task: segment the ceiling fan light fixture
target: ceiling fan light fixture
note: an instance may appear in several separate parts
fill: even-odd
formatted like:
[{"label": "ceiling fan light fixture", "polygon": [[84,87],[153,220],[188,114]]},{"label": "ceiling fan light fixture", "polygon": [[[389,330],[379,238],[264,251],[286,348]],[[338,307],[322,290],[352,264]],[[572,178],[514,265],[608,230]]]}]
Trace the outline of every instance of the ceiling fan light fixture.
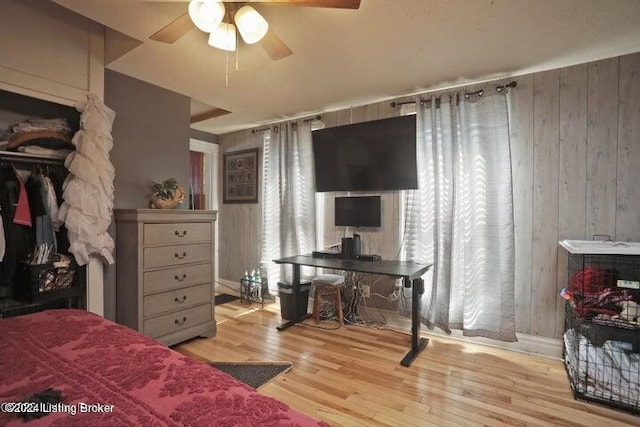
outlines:
[{"label": "ceiling fan light fixture", "polygon": [[265,18],[261,15],[251,6],[246,5],[237,10],[234,18],[237,28],[245,43],[249,44],[253,44],[259,41],[264,37],[268,30],[269,26]]},{"label": "ceiling fan light fixture", "polygon": [[225,8],[223,3],[218,0],[191,0],[188,7],[189,16],[198,29],[205,32],[211,32],[220,25],[225,14]]},{"label": "ceiling fan light fixture", "polygon": [[221,23],[218,27],[211,31],[208,41],[209,45],[216,48],[228,51],[236,51],[236,29],[233,24],[225,23]]}]

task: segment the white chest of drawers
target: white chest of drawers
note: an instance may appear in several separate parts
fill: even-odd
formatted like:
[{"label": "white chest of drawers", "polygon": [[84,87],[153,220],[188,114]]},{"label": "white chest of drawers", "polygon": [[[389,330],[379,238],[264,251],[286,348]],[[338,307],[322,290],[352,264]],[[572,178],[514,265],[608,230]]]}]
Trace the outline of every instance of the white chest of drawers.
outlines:
[{"label": "white chest of drawers", "polygon": [[199,336],[210,337],[216,334],[213,293],[215,225],[216,211],[135,209],[131,210],[115,210],[117,232],[116,249],[116,309],[117,321],[166,344],[170,345]]}]

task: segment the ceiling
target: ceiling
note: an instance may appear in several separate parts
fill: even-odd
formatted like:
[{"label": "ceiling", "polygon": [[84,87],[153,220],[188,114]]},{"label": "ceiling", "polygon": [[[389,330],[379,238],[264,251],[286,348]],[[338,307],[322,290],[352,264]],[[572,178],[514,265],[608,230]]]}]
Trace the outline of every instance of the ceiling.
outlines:
[{"label": "ceiling", "polygon": [[113,30],[107,32],[107,51],[110,39],[136,39],[133,49],[109,63],[107,68],[190,97],[192,101],[192,116],[218,107],[231,113],[191,124],[192,128],[218,135],[285,119],[356,106],[404,95],[494,78],[540,71],[640,51],[640,0],[362,0],[359,10],[328,9],[266,4],[254,5],[281,39],[294,51],[293,55],[274,62],[259,46],[240,44],[237,72],[235,52],[229,55],[207,45],[206,34],[194,29],[172,45],[149,40],[149,36],[183,13],[187,7],[187,2],[155,2],[132,0],[52,0]]}]

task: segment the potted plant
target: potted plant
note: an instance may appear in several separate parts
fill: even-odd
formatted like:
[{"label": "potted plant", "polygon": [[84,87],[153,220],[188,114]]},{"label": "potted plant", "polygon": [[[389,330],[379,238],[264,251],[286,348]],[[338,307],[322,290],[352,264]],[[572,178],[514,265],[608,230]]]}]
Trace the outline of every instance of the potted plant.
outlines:
[{"label": "potted plant", "polygon": [[152,182],[151,188],[152,192],[150,203],[150,207],[154,209],[169,209],[174,208],[181,203],[184,199],[185,194],[183,190],[174,178],[170,178],[160,183]]}]

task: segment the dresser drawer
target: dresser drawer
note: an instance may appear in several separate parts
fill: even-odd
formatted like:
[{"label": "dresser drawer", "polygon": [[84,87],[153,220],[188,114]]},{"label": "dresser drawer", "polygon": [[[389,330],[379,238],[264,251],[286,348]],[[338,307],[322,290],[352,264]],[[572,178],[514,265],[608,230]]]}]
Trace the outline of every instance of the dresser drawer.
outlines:
[{"label": "dresser drawer", "polygon": [[145,295],[156,293],[187,287],[198,284],[209,283],[213,283],[212,271],[212,267],[210,263],[204,264],[188,265],[152,271],[143,272],[143,291]]},{"label": "dresser drawer", "polygon": [[178,310],[205,303],[210,303],[212,299],[212,286],[210,283],[161,293],[147,296],[144,297],[144,316],[149,317],[175,310]]},{"label": "dresser drawer", "polygon": [[178,244],[207,241],[211,241],[212,232],[211,223],[160,223],[144,224],[143,229],[143,245],[172,244]]},{"label": "dresser drawer", "polygon": [[203,244],[177,245],[173,246],[155,247],[144,248],[143,254],[144,258],[143,263],[143,269],[153,268],[178,265],[182,264],[186,264],[211,260],[211,243],[205,243]]},{"label": "dresser drawer", "polygon": [[172,333],[203,323],[213,320],[212,304],[206,304],[168,314],[144,320],[144,334],[153,338],[155,338]]}]

